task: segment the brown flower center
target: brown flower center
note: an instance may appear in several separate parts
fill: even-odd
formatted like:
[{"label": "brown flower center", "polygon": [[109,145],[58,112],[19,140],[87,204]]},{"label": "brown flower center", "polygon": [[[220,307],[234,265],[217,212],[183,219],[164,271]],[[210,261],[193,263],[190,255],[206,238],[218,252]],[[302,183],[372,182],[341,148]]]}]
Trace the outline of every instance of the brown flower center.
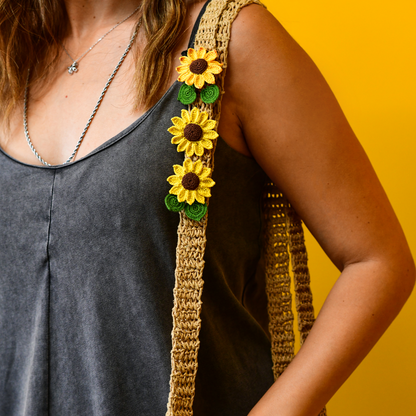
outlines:
[{"label": "brown flower center", "polygon": [[208,67],[208,62],[204,59],[197,59],[191,63],[189,68],[192,73],[197,74],[202,74]]},{"label": "brown flower center", "polygon": [[182,179],[182,185],[185,189],[190,190],[194,190],[198,188],[200,181],[199,176],[194,173],[190,172],[186,174],[185,174]]},{"label": "brown flower center", "polygon": [[201,127],[197,124],[191,123],[184,128],[184,137],[188,140],[193,142],[201,139],[203,135],[203,131]]}]

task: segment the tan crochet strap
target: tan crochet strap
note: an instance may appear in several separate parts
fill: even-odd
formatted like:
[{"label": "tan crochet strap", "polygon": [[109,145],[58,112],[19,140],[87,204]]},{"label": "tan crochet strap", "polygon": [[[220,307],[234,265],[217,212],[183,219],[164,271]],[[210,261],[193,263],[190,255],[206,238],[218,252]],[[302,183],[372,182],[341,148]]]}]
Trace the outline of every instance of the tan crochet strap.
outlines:
[{"label": "tan crochet strap", "polygon": [[[192,408],[195,392],[195,381],[198,365],[197,358],[199,347],[199,335],[201,324],[200,314],[202,304],[201,300],[203,285],[202,275],[204,266],[204,255],[206,243],[207,214],[200,222],[188,218],[182,210],[180,217],[176,255],[176,261],[173,315],[170,388],[166,416],[192,416],[193,412]],[[221,109],[221,99],[224,93],[224,77],[226,72],[229,41],[232,23],[243,6],[253,3],[261,3],[256,0],[211,0],[201,20],[195,40],[195,50],[202,46],[209,50],[216,49],[218,53],[218,60],[223,63],[223,70],[216,81],[221,93],[219,99],[213,104],[206,104],[199,100],[191,106],[208,113],[209,118],[219,121]],[[215,147],[210,151],[206,151],[201,158],[203,165],[212,169],[214,168],[213,158]]]},{"label": "tan crochet strap", "polygon": [[[286,198],[273,183],[269,182],[265,185],[263,201],[264,229],[264,250],[265,260],[266,290],[268,299],[269,331],[271,336],[273,371],[276,380],[290,363],[294,356],[294,335],[292,305],[291,280],[289,270],[289,252],[291,260],[294,284],[296,307],[298,318],[298,327],[300,334],[300,344],[302,345],[309,333],[314,321],[314,310],[312,302],[312,293],[310,287],[310,276],[307,261],[307,257],[302,222]],[[326,416],[326,407],[320,412],[319,416]]]},{"label": "tan crochet strap", "polygon": [[269,329],[272,347],[271,347],[273,367],[273,373],[276,380],[290,363],[294,355],[294,346],[295,342],[293,325],[294,321],[292,310],[291,278],[289,272],[289,261],[287,226],[287,201],[279,191],[271,183],[265,185],[263,202],[264,228],[264,247],[266,290],[268,299]]}]

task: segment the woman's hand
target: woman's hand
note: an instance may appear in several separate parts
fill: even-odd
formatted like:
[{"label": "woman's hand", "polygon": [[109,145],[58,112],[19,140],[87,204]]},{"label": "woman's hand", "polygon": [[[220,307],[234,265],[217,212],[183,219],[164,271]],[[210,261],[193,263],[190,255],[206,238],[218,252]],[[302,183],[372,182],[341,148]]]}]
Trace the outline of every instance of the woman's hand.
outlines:
[{"label": "woman's hand", "polygon": [[401,309],[413,289],[415,278],[415,267],[400,225],[370,163],[329,87],[310,58],[266,10],[253,4],[243,9],[233,25],[222,117],[219,132],[229,145],[243,153],[252,155],[277,186],[282,190],[329,257],[342,273],[330,293],[305,344],[285,372],[253,409],[249,416],[315,416],[353,371],[374,345]]}]

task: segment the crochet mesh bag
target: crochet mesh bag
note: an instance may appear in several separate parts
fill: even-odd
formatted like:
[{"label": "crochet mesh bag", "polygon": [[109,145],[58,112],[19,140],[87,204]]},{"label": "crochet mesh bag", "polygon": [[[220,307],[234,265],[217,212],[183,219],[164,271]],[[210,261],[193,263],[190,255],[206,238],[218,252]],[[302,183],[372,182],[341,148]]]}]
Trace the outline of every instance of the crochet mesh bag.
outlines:
[{"label": "crochet mesh bag", "polygon": [[[301,346],[306,338],[314,322],[314,312],[302,223],[298,216],[282,193],[271,183],[265,184],[263,200],[265,274],[268,303],[269,327],[274,378],[277,379],[294,357],[294,318],[292,310],[291,278],[289,272],[289,262],[291,261],[293,274],[296,306]],[[202,303],[204,256],[208,213],[199,221],[189,218],[182,209],[179,213],[180,219],[178,229],[174,294],[170,389],[166,416],[193,416],[192,408],[195,391],[195,381],[198,365],[197,361],[201,323],[200,315]],[[259,0],[212,0],[208,5],[202,17],[195,39],[195,50],[202,47],[208,50],[216,50],[223,69],[215,81],[220,91],[220,96],[213,104],[207,104],[199,97],[188,108],[196,108],[207,113],[210,119],[219,122],[221,110],[221,99],[224,92],[224,82],[227,65],[228,48],[232,23],[244,6],[254,3],[262,5]],[[213,170],[214,162],[215,142],[210,150],[205,149],[202,156],[184,157],[193,161],[200,160],[203,166]],[[326,416],[325,407],[318,416]]]}]

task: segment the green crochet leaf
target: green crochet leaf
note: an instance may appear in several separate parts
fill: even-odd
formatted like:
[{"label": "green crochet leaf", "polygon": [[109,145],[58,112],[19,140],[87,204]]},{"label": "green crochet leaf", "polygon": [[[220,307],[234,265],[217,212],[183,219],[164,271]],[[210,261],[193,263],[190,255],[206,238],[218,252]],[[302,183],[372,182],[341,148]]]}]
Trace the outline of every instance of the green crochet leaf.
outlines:
[{"label": "green crochet leaf", "polygon": [[202,204],[196,201],[191,205],[187,204],[186,204],[184,209],[185,213],[189,218],[194,220],[199,221],[204,217],[207,211],[207,206],[206,204]]},{"label": "green crochet leaf", "polygon": [[204,103],[211,104],[215,102],[219,97],[220,93],[219,87],[216,85],[209,85],[207,86],[201,90],[200,94],[201,98]]},{"label": "green crochet leaf", "polygon": [[177,196],[172,194],[168,194],[165,198],[165,204],[169,211],[175,212],[179,212],[185,208],[185,202],[179,202],[178,203]]},{"label": "green crochet leaf", "polygon": [[190,86],[184,83],[179,90],[178,99],[182,104],[187,105],[191,104],[196,100],[197,96],[196,90],[194,86]]}]

